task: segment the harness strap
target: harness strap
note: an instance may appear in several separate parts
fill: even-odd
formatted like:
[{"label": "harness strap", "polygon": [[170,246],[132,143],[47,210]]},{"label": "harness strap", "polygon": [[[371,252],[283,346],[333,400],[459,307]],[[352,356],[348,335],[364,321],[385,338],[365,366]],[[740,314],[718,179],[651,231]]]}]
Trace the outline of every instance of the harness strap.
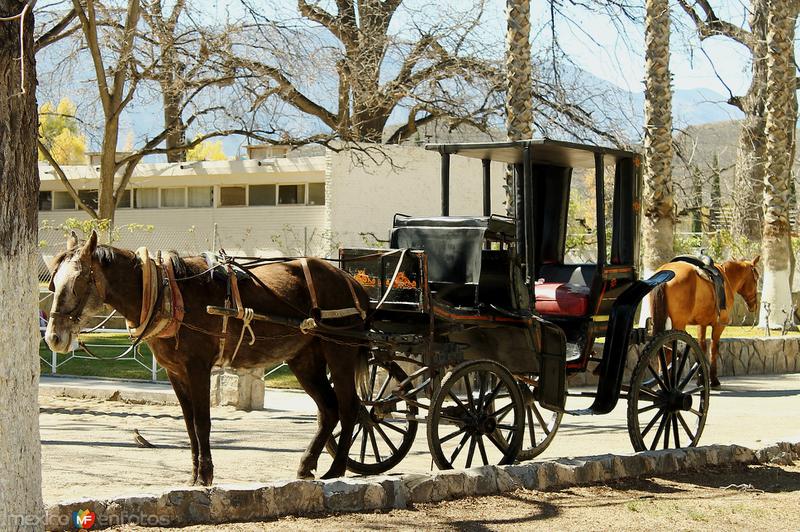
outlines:
[{"label": "harness strap", "polygon": [[242,319],[244,316],[245,310],[242,303],[238,285],[238,280],[230,262],[227,266],[229,284],[233,301],[238,312],[237,318]]},{"label": "harness strap", "polygon": [[316,291],[308,263],[307,259],[303,256],[300,260],[307,286],[310,295],[312,307],[311,308],[311,316],[316,319],[320,319],[323,317],[318,304]]},{"label": "harness strap", "polygon": [[127,319],[126,322],[129,332],[132,336],[142,337],[152,317],[155,310],[155,304],[158,297],[158,284],[157,280],[158,274],[155,263],[150,259],[148,251],[146,247],[141,247],[136,250],[136,255],[139,259],[142,266],[142,279],[143,283],[142,298],[142,302],[139,323],[135,324]]},{"label": "harness strap", "polygon": [[362,321],[366,319],[366,312],[362,308],[358,298],[355,292],[354,286],[349,277],[345,275],[345,281],[350,291],[352,299],[353,299],[355,308],[357,310],[357,314],[361,317]]},{"label": "harness strap", "polygon": [[185,311],[182,295],[177,284],[175,276],[173,262],[169,259],[162,265],[166,275],[170,291],[171,315],[169,323],[157,336],[161,338],[176,336],[176,348],[177,350],[178,333],[183,322]]},{"label": "harness strap", "polygon": [[243,320],[241,332],[239,339],[231,357],[230,363],[233,362],[238,352],[246,332],[250,333],[251,338],[248,344],[252,346],[256,342],[256,337],[250,324],[253,319],[254,311],[252,308],[245,308],[241,319]]}]

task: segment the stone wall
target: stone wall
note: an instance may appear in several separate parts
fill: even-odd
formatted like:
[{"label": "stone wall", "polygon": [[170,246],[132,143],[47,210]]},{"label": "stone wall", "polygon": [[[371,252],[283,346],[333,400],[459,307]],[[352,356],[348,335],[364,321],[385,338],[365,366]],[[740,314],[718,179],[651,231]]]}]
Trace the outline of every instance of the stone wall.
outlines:
[{"label": "stone wall", "polygon": [[[718,372],[719,377],[732,376],[776,374],[800,372],[800,336],[774,336],[761,338],[729,338],[721,340],[718,361]],[[642,346],[634,345],[629,350],[625,372],[624,382],[628,382],[639,357]],[[589,372],[572,375],[569,379],[569,386],[596,385],[598,377]],[[595,349],[598,356],[603,353],[603,344],[597,344]]]}]

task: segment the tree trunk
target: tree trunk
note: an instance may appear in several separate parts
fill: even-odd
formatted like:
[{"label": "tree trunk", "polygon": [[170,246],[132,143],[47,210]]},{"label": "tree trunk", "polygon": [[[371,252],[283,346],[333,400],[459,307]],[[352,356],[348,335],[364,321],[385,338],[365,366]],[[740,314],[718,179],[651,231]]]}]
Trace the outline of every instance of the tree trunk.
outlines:
[{"label": "tree trunk", "polygon": [[100,235],[110,241],[110,234],[113,229],[113,225],[116,206],[114,196],[116,170],[117,146],[119,135],[119,123],[118,118],[113,118],[105,124],[99,173],[98,202],[97,212],[99,220],[109,220],[108,235]]},{"label": "tree trunk", "polygon": [[[186,144],[186,127],[181,115],[180,102],[179,96],[171,95],[168,89],[164,88],[163,103],[163,108],[165,128],[169,129],[165,142],[168,150],[182,146]],[[167,152],[167,160],[171,163],[182,162],[186,161],[187,149],[178,149],[176,150]]]},{"label": "tree trunk", "polygon": [[645,120],[644,143],[644,171],[643,264],[645,277],[673,257],[673,245],[674,225],[671,165],[673,154],[672,138],[671,81],[669,66],[670,13],[668,0],[647,0],[645,26]]},{"label": "tree trunk", "polygon": [[764,183],[764,220],[762,236],[762,253],[764,261],[764,274],[759,325],[774,328],[781,328],[787,319],[791,319],[790,254],[789,194],[795,123],[794,119],[796,104],[794,53],[793,43],[799,3],[795,1],[783,2],[770,2],[767,26],[767,47],[769,51],[767,62],[766,123],[766,169]]},{"label": "tree trunk", "polygon": [[734,235],[752,242],[760,242],[763,217],[763,198],[766,138],[765,107],[764,103],[767,79],[767,48],[766,44],[767,0],[752,0],[749,22],[750,30],[753,37],[750,45],[752,57],[752,79],[747,93],[741,100],[741,109],[745,115],[739,135],[735,171],[735,182],[733,228]]},{"label": "tree trunk", "polygon": [[[507,135],[509,140],[531,139],[533,118],[532,109],[532,66],[530,36],[530,0],[506,0],[507,27],[505,64],[506,68],[506,113]],[[509,215],[514,216],[513,173],[510,165],[506,172],[506,208]]]},{"label": "tree trunk", "polygon": [[[38,417],[39,344],[37,286],[36,276],[38,256],[37,242],[38,212],[37,202],[39,183],[37,164],[37,133],[36,76],[33,39],[34,25],[33,14],[28,11],[24,23],[23,51],[25,76],[23,85],[20,64],[19,20],[0,22],[0,297],[3,325],[0,329],[0,463],[0,530],[42,530],[43,509],[41,491],[41,456]],[[9,17],[20,13],[25,3],[18,0],[0,0],[0,16]]]}]

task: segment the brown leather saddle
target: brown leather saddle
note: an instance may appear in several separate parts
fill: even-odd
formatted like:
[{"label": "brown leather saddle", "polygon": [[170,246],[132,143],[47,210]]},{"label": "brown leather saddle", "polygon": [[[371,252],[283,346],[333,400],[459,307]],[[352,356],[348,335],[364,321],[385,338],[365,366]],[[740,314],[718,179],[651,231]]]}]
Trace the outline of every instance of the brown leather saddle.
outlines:
[{"label": "brown leather saddle", "polygon": [[674,257],[670,262],[686,262],[695,266],[705,273],[712,283],[714,287],[714,291],[716,298],[716,303],[718,311],[727,309],[727,303],[724,278],[720,270],[716,267],[712,258],[706,255],[702,254],[698,256],[682,255]]}]

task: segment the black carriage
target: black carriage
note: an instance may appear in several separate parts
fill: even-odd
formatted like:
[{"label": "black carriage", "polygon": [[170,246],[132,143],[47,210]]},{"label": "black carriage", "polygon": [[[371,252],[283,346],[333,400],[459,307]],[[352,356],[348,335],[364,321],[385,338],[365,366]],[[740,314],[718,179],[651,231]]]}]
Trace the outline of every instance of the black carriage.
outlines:
[{"label": "black carriage", "polygon": [[[697,445],[707,417],[709,393],[707,364],[696,342],[683,332],[666,331],[653,337],[633,326],[637,306],[652,288],[671,279],[672,272],[661,272],[646,280],[637,280],[641,184],[639,156],[629,151],[546,140],[465,144],[434,144],[426,147],[441,154],[441,217],[394,216],[389,249],[341,249],[342,266],[368,290],[372,304],[372,338],[376,340],[366,381],[360,384],[361,410],[348,465],[353,472],[373,474],[390,470],[409,452],[420,422],[425,423],[432,460],[442,469],[530,459],[544,451],[555,435],[563,415],[608,414],[622,397],[628,399],[628,428],[634,450]],[[567,254],[568,224],[576,201],[570,197],[579,176],[594,184],[595,261],[576,263]],[[483,216],[449,216],[450,156],[481,159],[483,171]],[[513,174],[514,217],[491,214],[491,164],[494,160],[507,164]],[[596,361],[597,391],[576,394],[593,398],[591,406],[581,410],[565,411],[568,375],[586,371]],[[623,382],[630,343],[638,344],[639,359],[628,384]],[[596,356],[598,341],[604,341],[602,356]],[[335,433],[328,449],[337,447]]]}]

